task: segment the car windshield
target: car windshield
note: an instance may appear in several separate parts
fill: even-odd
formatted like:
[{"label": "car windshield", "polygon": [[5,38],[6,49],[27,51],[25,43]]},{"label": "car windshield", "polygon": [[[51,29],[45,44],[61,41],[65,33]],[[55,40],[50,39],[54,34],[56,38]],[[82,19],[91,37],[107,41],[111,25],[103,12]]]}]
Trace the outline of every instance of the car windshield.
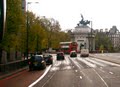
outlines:
[{"label": "car windshield", "polygon": [[49,54],[44,54],[43,57],[49,57]]},{"label": "car windshield", "polygon": [[42,57],[40,56],[32,56],[31,59],[33,61],[38,61],[42,60]]},{"label": "car windshield", "polygon": [[56,55],[60,56],[64,54],[63,53],[59,53]]},{"label": "car windshield", "polygon": [[42,57],[40,56],[35,56],[35,60],[42,60]]},{"label": "car windshield", "polygon": [[75,52],[71,52],[74,54],[75,54]]}]

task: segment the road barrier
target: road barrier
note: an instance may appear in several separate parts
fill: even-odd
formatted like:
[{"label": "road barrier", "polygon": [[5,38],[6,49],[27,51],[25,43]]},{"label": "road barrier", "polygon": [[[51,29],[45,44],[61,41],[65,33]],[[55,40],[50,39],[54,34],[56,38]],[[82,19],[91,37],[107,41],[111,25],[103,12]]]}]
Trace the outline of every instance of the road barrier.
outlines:
[{"label": "road barrier", "polygon": [[11,62],[4,64],[0,64],[0,72],[7,73],[8,72],[9,74],[9,72],[17,70],[22,68],[26,66],[28,66],[28,60],[20,60],[12,62]]}]

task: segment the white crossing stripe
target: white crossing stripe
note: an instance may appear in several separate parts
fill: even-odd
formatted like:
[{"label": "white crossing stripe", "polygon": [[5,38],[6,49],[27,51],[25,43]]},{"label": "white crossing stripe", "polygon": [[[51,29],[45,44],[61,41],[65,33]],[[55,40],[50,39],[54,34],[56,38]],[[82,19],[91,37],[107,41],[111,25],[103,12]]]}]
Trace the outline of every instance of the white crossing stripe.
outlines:
[{"label": "white crossing stripe", "polygon": [[102,66],[103,67],[108,65],[101,63],[89,58],[86,58],[86,60],[91,62],[97,65]]},{"label": "white crossing stripe", "polygon": [[76,60],[77,59],[72,59],[70,58],[75,65],[80,69],[84,67],[80,65]]},{"label": "white crossing stripe", "polygon": [[87,65],[91,67],[95,67],[93,68],[98,67],[96,65],[82,58],[76,58],[79,60],[82,62],[83,62]]},{"label": "white crossing stripe", "polygon": [[118,64],[107,61],[99,59],[93,59],[99,62],[106,63],[104,64],[115,66],[119,66],[120,68],[120,65]]},{"label": "white crossing stripe", "polygon": [[80,76],[80,79],[82,79],[82,76]]}]

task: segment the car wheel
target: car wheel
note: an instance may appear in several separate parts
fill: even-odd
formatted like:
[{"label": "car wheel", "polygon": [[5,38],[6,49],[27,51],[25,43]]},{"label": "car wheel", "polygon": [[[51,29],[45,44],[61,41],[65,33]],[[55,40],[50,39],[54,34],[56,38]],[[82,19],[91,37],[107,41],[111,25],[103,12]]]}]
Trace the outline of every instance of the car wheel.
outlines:
[{"label": "car wheel", "polygon": [[46,68],[46,64],[43,64],[42,67],[42,69],[45,69]]},{"label": "car wheel", "polygon": [[33,67],[29,67],[29,71],[30,71],[34,70]]},{"label": "car wheel", "polygon": [[50,64],[53,64],[53,62],[52,60]]}]

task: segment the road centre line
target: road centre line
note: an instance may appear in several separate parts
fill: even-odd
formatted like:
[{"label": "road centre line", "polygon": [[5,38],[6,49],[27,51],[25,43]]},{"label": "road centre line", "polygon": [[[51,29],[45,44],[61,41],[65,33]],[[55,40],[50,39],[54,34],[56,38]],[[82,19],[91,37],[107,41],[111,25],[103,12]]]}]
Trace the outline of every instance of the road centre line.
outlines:
[{"label": "road centre line", "polygon": [[27,87],[32,87],[36,84],[47,74],[51,67],[51,64],[46,70],[43,75],[34,82]]},{"label": "road centre line", "polygon": [[62,63],[62,61],[56,61],[56,63],[52,66],[56,66],[57,67],[61,65]]},{"label": "road centre line", "polygon": [[84,67],[80,65],[76,60],[77,59],[71,59],[70,57],[70,60],[80,69]]},{"label": "road centre line", "polygon": [[88,81],[92,82],[91,78],[90,78],[82,71],[80,71],[83,76],[82,78],[84,78],[84,77],[88,79],[86,80],[90,80]]},{"label": "road centre line", "polygon": [[43,87],[51,80],[56,73],[55,71],[52,75],[42,86]]},{"label": "road centre line", "polygon": [[65,60],[66,62],[66,64],[70,65],[71,63],[71,62],[67,56]]},{"label": "road centre line", "polygon": [[111,74],[115,74],[113,72],[109,72]]},{"label": "road centre line", "polygon": [[105,81],[98,73],[94,68],[93,71],[95,71],[95,72],[103,82],[106,86],[107,87],[109,87]]},{"label": "road centre line", "polygon": [[80,76],[80,79],[82,79],[82,76]]},{"label": "road centre line", "polygon": [[[73,63],[80,69],[84,67],[80,65],[76,60],[77,59],[72,59],[70,58]],[[83,77],[85,77],[91,82],[93,81],[81,70],[82,71],[80,71],[82,75],[84,76],[82,77],[81,75],[80,78],[81,80],[81,76],[82,78],[83,80]],[[75,72],[78,72],[78,70],[75,70]]]}]

